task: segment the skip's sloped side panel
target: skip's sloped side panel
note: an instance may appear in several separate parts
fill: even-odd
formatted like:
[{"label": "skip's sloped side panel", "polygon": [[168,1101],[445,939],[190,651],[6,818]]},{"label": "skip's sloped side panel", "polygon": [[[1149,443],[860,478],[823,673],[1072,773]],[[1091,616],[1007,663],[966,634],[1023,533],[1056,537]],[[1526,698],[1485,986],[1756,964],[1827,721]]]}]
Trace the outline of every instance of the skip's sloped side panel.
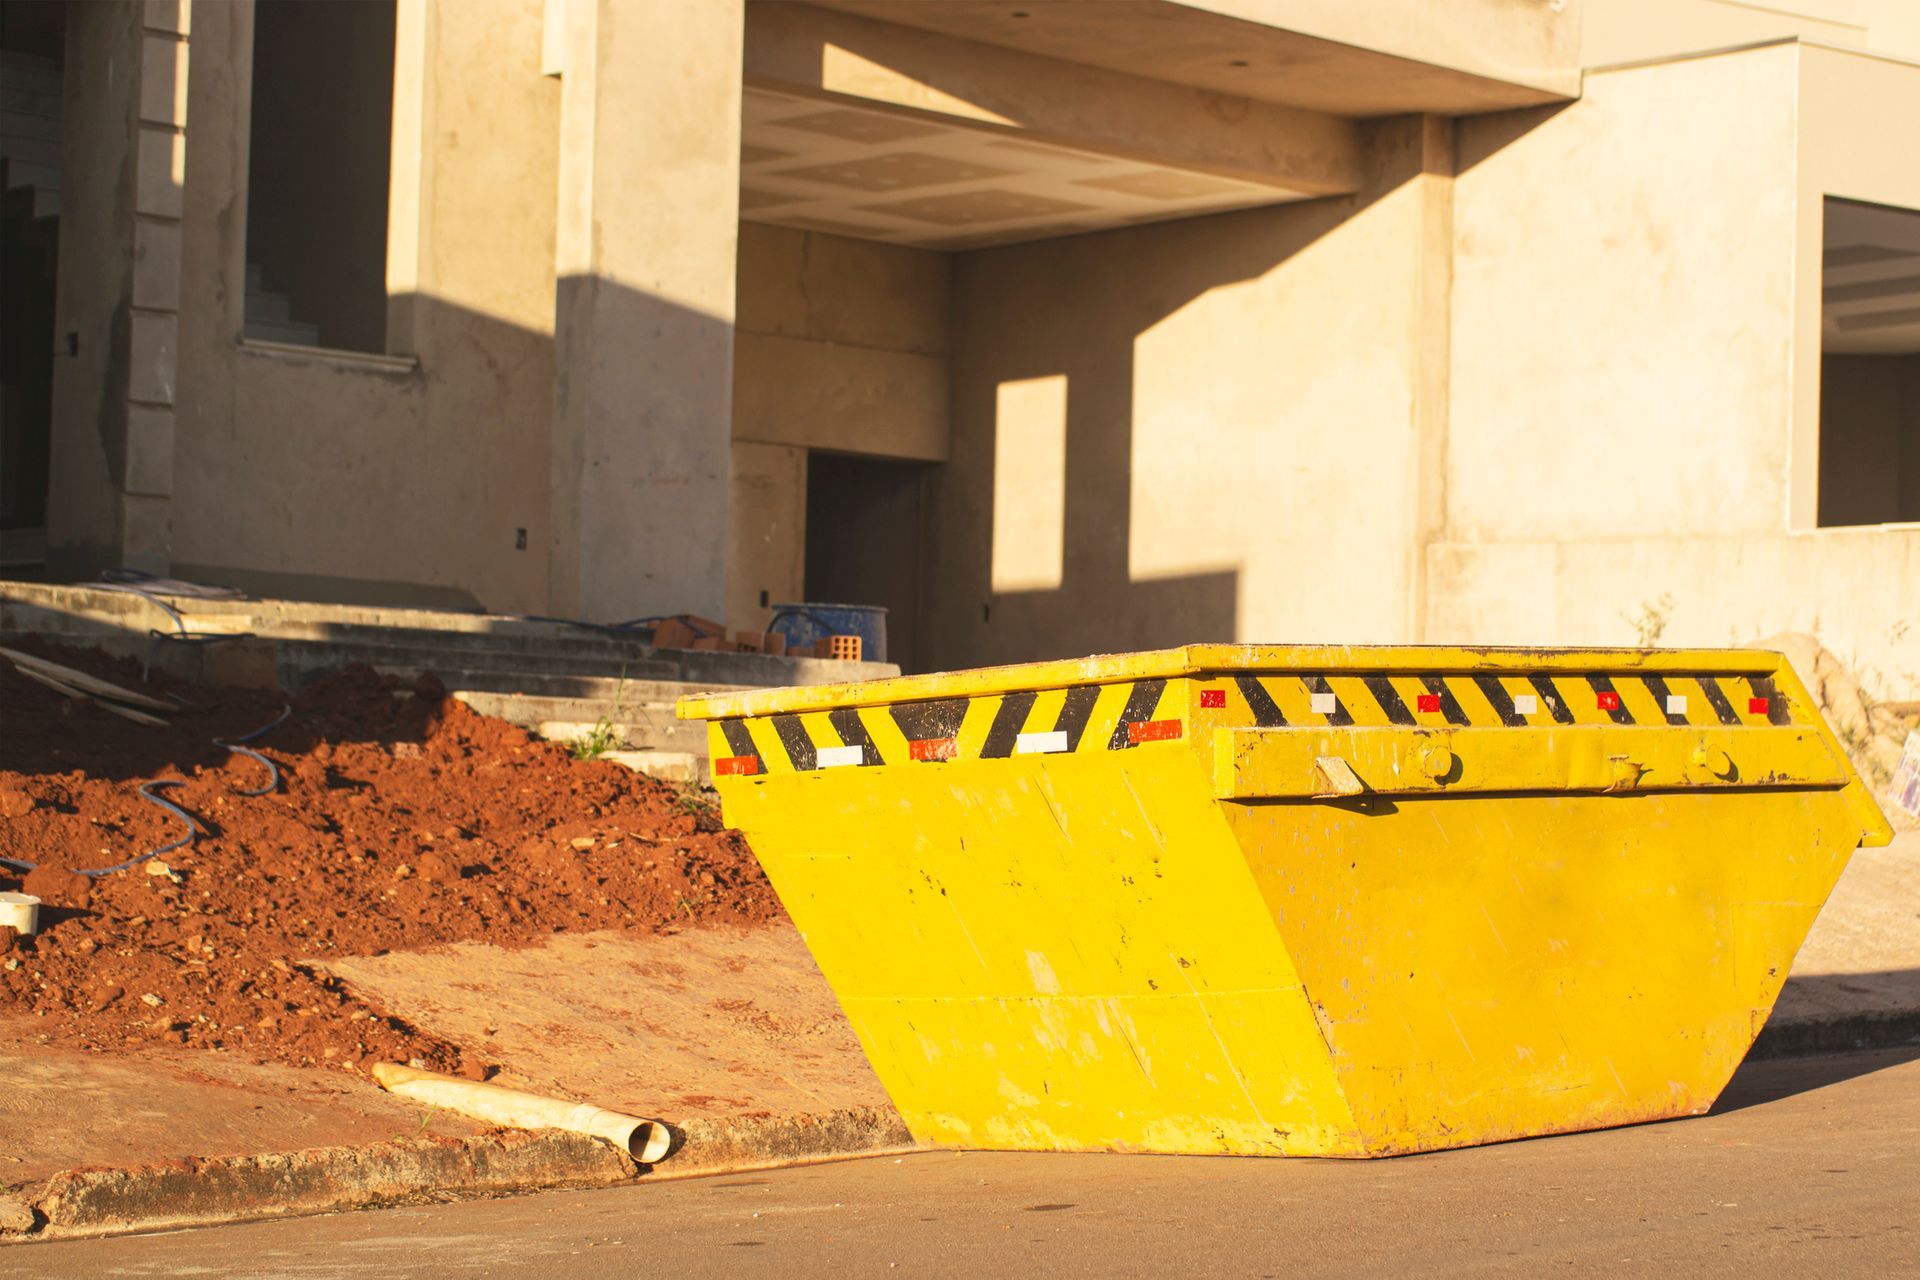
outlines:
[{"label": "skip's sloped side panel", "polygon": [[1035,756],[878,770],[849,768],[730,781],[726,818],[743,829],[833,987],[903,1117],[920,1141],[994,1148],[1131,1149],[1195,1153],[1358,1154],[1345,1104],[1339,1096],[1320,1031],[1197,758],[1183,743],[1163,743],[1128,751]]},{"label": "skip's sloped side panel", "polygon": [[1700,1113],[1710,1107],[1764,1023],[1802,940],[1859,838],[1859,826],[1841,794],[1830,789],[1629,795],[1465,796],[1377,801],[1372,810],[1311,801],[1224,805],[1332,1048],[1336,1071],[1369,1155],[1431,1149]]}]

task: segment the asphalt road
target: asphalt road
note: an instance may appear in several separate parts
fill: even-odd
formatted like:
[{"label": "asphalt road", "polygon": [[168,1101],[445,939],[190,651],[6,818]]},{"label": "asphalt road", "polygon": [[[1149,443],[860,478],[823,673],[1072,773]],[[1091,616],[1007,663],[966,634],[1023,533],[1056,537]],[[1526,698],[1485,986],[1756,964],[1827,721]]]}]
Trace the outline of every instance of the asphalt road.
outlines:
[{"label": "asphalt road", "polygon": [[1363,1276],[1396,1275],[1920,1276],[1920,1049],[1755,1065],[1744,1070],[1711,1117],[1379,1162],[940,1152],[607,1190],[390,1210],[107,1240],[29,1245],[0,1250],[0,1277],[417,1278],[755,1275],[838,1280],[869,1276]]}]

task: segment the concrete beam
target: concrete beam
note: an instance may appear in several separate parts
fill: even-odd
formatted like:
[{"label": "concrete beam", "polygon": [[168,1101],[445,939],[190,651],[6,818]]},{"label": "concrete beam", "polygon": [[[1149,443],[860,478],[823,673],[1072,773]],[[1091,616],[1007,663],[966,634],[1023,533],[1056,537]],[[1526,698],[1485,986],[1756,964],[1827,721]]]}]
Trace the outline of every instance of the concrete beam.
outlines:
[{"label": "concrete beam", "polygon": [[745,64],[747,82],[810,95],[882,106],[1053,144],[1212,173],[1315,196],[1349,193],[1359,186],[1359,127],[1349,119],[1156,80],[802,5],[757,4],[748,6]]}]

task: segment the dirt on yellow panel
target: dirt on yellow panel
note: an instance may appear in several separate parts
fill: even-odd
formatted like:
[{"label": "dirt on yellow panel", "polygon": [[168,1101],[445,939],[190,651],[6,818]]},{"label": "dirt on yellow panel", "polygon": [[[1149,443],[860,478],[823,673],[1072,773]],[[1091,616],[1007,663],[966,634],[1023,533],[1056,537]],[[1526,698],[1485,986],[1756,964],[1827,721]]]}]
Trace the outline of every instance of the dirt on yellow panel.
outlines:
[{"label": "dirt on yellow panel", "polygon": [[988,1148],[1377,1156],[1694,1114],[1709,1108],[1765,1021],[1802,939],[1854,847],[1891,834],[1797,680],[1777,655],[1736,652],[1197,646],[1073,662],[687,700],[679,714],[706,720],[727,820],[745,831],[910,1129],[925,1143]]}]

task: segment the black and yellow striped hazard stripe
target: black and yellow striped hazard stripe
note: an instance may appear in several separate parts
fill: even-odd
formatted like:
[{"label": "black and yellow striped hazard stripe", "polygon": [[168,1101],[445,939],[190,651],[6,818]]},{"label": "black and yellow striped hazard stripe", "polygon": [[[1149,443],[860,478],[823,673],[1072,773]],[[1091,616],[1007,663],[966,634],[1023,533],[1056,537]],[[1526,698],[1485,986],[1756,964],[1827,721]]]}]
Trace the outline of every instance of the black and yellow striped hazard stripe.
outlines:
[{"label": "black and yellow striped hazard stripe", "polygon": [[822,767],[823,752],[834,764],[876,765],[909,762],[1006,758],[1031,751],[1078,753],[1126,749],[1137,745],[1138,727],[1180,715],[1179,696],[1168,693],[1181,682],[1158,679],[901,703],[889,705],[716,721],[714,759],[742,762],[724,771],[751,774],[806,772]]},{"label": "black and yellow striped hazard stripe", "polygon": [[765,775],[804,772],[835,766],[1003,759],[1023,754],[1095,753],[1188,736],[1191,717],[1199,728],[1360,726],[1473,727],[1580,725],[1758,726],[1796,723],[1795,712],[1770,678],[1712,674],[1530,673],[1429,674],[1327,672],[1152,679],[715,721],[711,741],[716,773]]},{"label": "black and yellow striped hazard stripe", "polygon": [[[1514,727],[1582,724],[1735,726],[1793,723],[1792,710],[1768,676],[1596,674],[1329,674],[1241,675],[1200,685],[1228,689],[1221,725],[1240,721],[1261,727],[1382,726]],[[1243,706],[1244,720],[1232,712]]]}]

